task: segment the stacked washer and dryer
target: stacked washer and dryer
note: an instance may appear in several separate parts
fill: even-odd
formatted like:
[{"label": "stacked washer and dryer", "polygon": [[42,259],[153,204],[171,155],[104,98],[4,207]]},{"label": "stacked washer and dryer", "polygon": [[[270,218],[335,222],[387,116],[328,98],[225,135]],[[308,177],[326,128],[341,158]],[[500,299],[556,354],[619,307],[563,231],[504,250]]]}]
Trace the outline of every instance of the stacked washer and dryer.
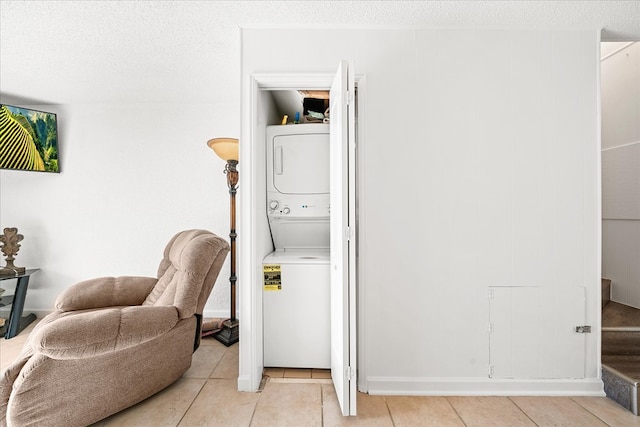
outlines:
[{"label": "stacked washer and dryer", "polygon": [[275,250],[264,258],[263,311],[264,367],[315,368],[330,369],[330,267],[329,236],[330,232],[329,203],[329,124],[300,124],[268,126],[266,132],[267,156],[267,215]]}]

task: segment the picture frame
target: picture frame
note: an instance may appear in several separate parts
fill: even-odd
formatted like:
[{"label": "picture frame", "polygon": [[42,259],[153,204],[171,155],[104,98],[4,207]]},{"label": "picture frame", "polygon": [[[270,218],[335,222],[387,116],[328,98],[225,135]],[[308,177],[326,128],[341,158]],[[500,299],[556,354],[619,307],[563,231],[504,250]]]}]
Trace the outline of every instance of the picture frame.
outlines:
[{"label": "picture frame", "polygon": [[4,104],[0,104],[0,169],[20,170],[59,173],[60,169],[58,158],[58,139],[57,118],[56,114],[37,110]]}]

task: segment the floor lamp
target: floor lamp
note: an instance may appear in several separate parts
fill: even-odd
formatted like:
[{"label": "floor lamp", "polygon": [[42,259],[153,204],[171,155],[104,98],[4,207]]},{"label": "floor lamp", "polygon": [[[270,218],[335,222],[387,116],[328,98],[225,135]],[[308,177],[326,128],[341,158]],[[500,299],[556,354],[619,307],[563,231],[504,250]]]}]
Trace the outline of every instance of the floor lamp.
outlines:
[{"label": "floor lamp", "polygon": [[216,138],[208,141],[207,144],[219,157],[227,162],[224,172],[227,176],[227,181],[230,197],[230,265],[230,319],[223,322],[222,329],[213,336],[226,346],[231,346],[239,341],[239,323],[236,317],[236,238],[237,236],[235,228],[236,212],[236,197],[238,178],[238,172],[236,167],[238,163],[238,139],[228,138]]}]

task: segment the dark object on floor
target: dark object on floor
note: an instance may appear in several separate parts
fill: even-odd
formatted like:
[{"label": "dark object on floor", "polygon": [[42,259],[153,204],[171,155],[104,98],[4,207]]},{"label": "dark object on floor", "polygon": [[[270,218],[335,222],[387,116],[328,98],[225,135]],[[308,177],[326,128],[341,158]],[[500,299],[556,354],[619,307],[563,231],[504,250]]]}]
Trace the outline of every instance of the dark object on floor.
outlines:
[{"label": "dark object on floor", "polygon": [[211,336],[217,333],[222,329],[223,323],[229,319],[215,318],[210,319],[204,319],[202,325],[202,331],[201,336],[204,337]]}]

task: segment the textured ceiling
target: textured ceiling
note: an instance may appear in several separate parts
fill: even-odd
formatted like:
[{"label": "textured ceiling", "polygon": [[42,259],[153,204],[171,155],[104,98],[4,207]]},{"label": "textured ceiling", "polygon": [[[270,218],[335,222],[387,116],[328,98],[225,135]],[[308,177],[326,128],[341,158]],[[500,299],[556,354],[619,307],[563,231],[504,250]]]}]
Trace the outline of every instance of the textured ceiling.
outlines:
[{"label": "textured ceiling", "polygon": [[[222,100],[238,104],[240,48],[239,28],[253,26],[282,27],[330,26],[393,27],[551,28],[560,27],[603,29],[603,40],[640,40],[640,1],[270,1],[0,1],[0,96],[3,102],[42,104],[140,102],[210,103]],[[295,40],[292,45],[284,48],[297,48]],[[302,45],[310,41],[298,41]]]}]

